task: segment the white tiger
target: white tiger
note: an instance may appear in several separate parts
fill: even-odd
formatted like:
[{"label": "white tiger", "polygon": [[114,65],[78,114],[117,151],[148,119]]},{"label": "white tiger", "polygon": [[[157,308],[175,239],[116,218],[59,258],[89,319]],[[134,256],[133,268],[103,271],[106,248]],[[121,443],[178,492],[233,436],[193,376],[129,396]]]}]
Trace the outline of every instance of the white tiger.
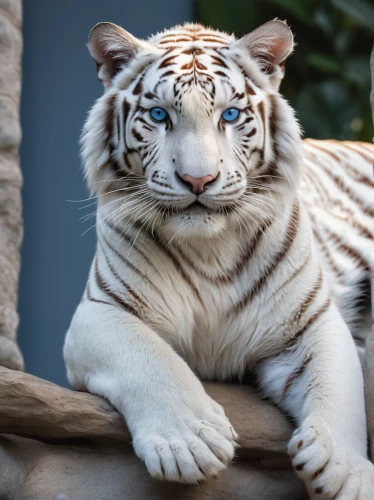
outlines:
[{"label": "white tiger", "polygon": [[134,449],[154,478],[193,483],[219,473],[233,457],[237,436],[221,407],[207,395],[197,377],[222,380],[242,376],[249,370],[256,374],[262,393],[294,418],[298,426],[288,446],[292,462],[312,498],[374,499],[374,466],[368,461],[363,382],[358,354],[347,324],[354,325],[360,287],[374,267],[374,185],[371,175],[374,147],[368,144],[312,141],[301,142],[299,126],[290,107],[278,92],[285,61],[293,49],[293,35],[286,24],[275,19],[240,39],[194,24],[181,25],[142,42],[112,23],[101,23],[92,29],[88,46],[106,90],[93,107],[85,125],[82,142],[86,176],[92,192],[98,196],[97,223],[98,246],[85,291],[66,338],[64,353],[70,382],[76,387],[106,397],[123,415],[132,434]]}]

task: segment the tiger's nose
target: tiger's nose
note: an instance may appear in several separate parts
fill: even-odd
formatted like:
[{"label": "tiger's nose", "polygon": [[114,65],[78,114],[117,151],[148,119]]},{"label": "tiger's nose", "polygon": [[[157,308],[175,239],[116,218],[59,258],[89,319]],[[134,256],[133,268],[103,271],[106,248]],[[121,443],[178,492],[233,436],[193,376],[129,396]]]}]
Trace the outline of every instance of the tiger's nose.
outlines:
[{"label": "tiger's nose", "polygon": [[210,184],[217,178],[218,174],[214,176],[212,175],[207,175],[203,177],[199,178],[196,178],[189,175],[183,175],[181,178],[185,183],[189,185],[189,187],[194,194],[201,194],[204,190],[207,184]]}]

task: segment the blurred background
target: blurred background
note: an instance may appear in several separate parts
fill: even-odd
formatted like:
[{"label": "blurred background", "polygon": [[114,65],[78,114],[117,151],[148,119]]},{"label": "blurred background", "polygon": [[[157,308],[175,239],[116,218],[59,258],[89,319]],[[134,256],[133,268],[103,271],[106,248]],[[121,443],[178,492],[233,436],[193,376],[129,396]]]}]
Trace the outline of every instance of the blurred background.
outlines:
[{"label": "blurred background", "polygon": [[374,39],[374,0],[158,0],[157,4],[152,0],[125,1],[121,0],[66,0],[57,3],[50,0],[24,0],[24,40],[21,121],[23,140],[21,148],[21,166],[24,178],[23,201],[25,232],[22,254],[19,305],[20,318],[19,343],[26,361],[26,371],[64,386],[68,386],[62,355],[63,340],[71,318],[83,292],[95,247],[94,218],[84,223],[79,220],[96,207],[83,208],[87,203],[77,201],[87,198],[79,156],[78,140],[87,112],[102,92],[101,84],[97,79],[95,65],[88,53],[86,45],[89,31],[96,22],[110,21],[120,25],[135,35],[144,38],[165,28],[187,21],[197,21],[239,36],[276,17],[287,20],[295,34],[296,48],[286,65],[286,76],[280,89],[296,110],[306,137],[362,140],[371,141],[373,134],[369,101],[370,85],[369,59]]},{"label": "blurred background", "polygon": [[373,135],[371,113],[368,98],[370,91],[370,78],[369,57],[374,43],[374,0],[195,0],[195,16],[198,21],[240,36],[275,17],[287,21],[295,35],[296,49],[286,64],[286,76],[282,84],[281,91],[295,109],[304,131],[304,136],[323,139],[329,138],[371,141]]}]

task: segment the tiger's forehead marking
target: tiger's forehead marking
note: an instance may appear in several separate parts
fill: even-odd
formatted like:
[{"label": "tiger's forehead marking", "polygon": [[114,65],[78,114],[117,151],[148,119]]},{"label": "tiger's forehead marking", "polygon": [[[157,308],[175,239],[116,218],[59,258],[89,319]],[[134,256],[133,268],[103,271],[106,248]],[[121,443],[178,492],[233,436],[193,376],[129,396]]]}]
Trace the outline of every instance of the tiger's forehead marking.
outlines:
[{"label": "tiger's forehead marking", "polygon": [[219,48],[217,47],[208,47],[197,45],[195,43],[187,48],[180,48],[173,47],[171,53],[168,49],[167,53],[162,56],[157,69],[160,70],[168,67],[168,75],[171,70],[181,72],[195,71],[197,73],[205,71],[207,76],[210,76],[215,74],[224,77],[228,77],[227,73],[221,70],[230,70],[228,61],[225,59],[224,50],[227,46]]},{"label": "tiger's forehead marking", "polygon": [[223,82],[227,92],[238,97],[240,95],[229,81],[232,76],[233,63],[224,53],[229,49],[229,45],[235,38],[224,33],[208,29],[200,25],[186,25],[165,32],[152,37],[149,41],[163,52],[159,59],[154,63],[153,67],[157,74],[157,81],[152,88],[147,89],[149,97],[152,93],[155,97],[160,91],[168,94],[171,90],[174,101],[173,105],[182,113],[182,96],[191,94],[194,89],[198,90],[201,96],[205,101],[204,106],[208,106],[206,113],[211,114],[216,94],[216,84]]},{"label": "tiger's forehead marking", "polygon": [[[156,48],[155,57],[137,71],[135,67],[130,69],[129,73],[138,73],[127,86],[136,100],[132,115],[138,111],[142,112],[149,107],[151,101],[156,105],[164,106],[175,111],[184,117],[191,115],[197,121],[199,117],[212,117],[216,111],[224,107],[240,105],[241,108],[253,112],[253,98],[261,97],[256,95],[259,90],[230,49],[235,37],[222,32],[211,30],[199,25],[184,25],[166,31],[150,38],[146,41]],[[125,86],[120,85],[120,90],[126,90]]]},{"label": "tiger's forehead marking", "polygon": [[[191,70],[197,72],[208,71],[207,62],[209,61],[213,65],[228,69],[222,53],[227,50],[234,37],[218,31],[208,29],[201,25],[197,24],[189,24],[177,27],[157,35],[149,40],[152,44],[161,49],[166,49],[158,69],[167,68],[178,64],[178,60],[181,61],[178,70],[184,72]],[[169,69],[168,77],[173,70]],[[221,76],[227,76],[226,74]]]},{"label": "tiger's forehead marking", "polygon": [[234,37],[222,32],[207,28],[198,24],[187,24],[183,26],[177,26],[171,30],[167,30],[150,38],[148,41],[153,44],[161,48],[165,48],[171,45],[182,46],[188,43],[195,42],[207,45],[220,46],[226,46],[235,39]]},{"label": "tiger's forehead marking", "polygon": [[230,99],[234,94],[237,98],[240,94],[230,82],[233,67],[223,53],[227,45],[220,47],[212,47],[193,42],[188,42],[182,47],[170,47],[157,62],[154,67],[158,77],[157,81],[150,90],[153,95],[163,95],[173,99],[173,105],[182,115],[182,110],[187,103],[184,98],[196,94],[196,98],[204,100],[195,109],[204,108],[204,114],[210,116],[213,111],[218,83],[223,84],[222,91]]}]

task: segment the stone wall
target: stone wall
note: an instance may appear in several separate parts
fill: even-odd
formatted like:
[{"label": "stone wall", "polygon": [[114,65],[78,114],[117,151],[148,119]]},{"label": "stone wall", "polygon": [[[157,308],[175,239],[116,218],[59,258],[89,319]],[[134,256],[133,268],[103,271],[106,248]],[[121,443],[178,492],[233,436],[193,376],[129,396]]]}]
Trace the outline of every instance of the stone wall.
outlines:
[{"label": "stone wall", "polygon": [[20,247],[22,239],[21,187],[22,183],[22,178],[19,166],[18,148],[21,140],[21,132],[19,120],[19,108],[21,84],[21,65],[22,43],[21,21],[22,17],[21,6],[21,0],[0,0],[0,365],[17,370],[23,370],[23,359],[16,343],[16,334],[18,323],[17,304],[18,282],[20,263]]}]

